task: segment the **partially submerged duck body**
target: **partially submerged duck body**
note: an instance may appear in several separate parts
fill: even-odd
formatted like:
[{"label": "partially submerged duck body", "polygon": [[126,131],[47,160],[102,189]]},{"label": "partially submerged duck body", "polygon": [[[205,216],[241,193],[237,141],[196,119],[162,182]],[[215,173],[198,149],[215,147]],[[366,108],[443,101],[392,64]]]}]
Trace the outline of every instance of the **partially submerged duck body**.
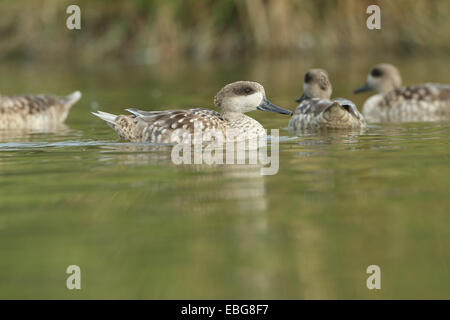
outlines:
[{"label": "partially submerged duck body", "polygon": [[342,98],[330,99],[332,91],[332,87],[325,70],[319,69],[311,69],[306,73],[304,81],[304,95],[295,100],[300,103],[289,123],[289,129],[294,130],[311,130],[334,129],[359,129],[367,127],[363,116],[359,112],[354,103],[349,100]]},{"label": "partially submerged duck body", "polygon": [[189,142],[208,141],[216,139],[219,134],[226,141],[234,141],[250,139],[254,139],[266,134],[265,130],[261,124],[243,113],[255,110],[269,111],[284,114],[292,114],[292,112],[276,106],[266,99],[264,89],[259,83],[247,81],[238,81],[224,87],[214,98],[215,106],[221,109],[220,113],[213,110],[201,108],[182,110],[152,111],[145,111],[134,109],[126,109],[133,115],[115,115],[99,111],[95,115],[107,122],[122,139],[135,142],[172,143]]},{"label": "partially submerged duck body", "polygon": [[354,92],[357,93],[374,90],[379,93],[367,99],[363,106],[363,113],[367,120],[371,122],[415,122],[438,121],[446,121],[450,120],[450,86],[444,84],[426,83],[426,84],[403,87],[400,74],[397,68],[389,64],[379,64],[372,68],[368,76],[366,84]]},{"label": "partially submerged duck body", "polygon": [[45,95],[36,95],[0,96],[0,129],[40,129],[57,125],[63,123],[67,117],[71,106],[77,102],[81,97],[81,93],[77,91],[65,97],[61,97]]},{"label": "partially submerged duck body", "polygon": [[332,100],[326,99],[313,98],[302,101],[295,112],[289,123],[289,128],[293,130],[309,130],[332,129],[357,129],[364,128],[366,125],[364,119],[357,109],[354,103],[349,100],[341,98],[337,98]]},{"label": "partially submerged duck body", "polygon": [[229,121],[223,118],[220,113],[213,110],[201,108],[194,108],[196,109],[159,111],[145,111],[134,109],[125,109],[133,115],[120,115],[118,116],[100,111],[94,114],[107,122],[119,136],[121,139],[133,142],[174,143],[179,143],[183,141],[196,142],[198,137],[194,136],[194,131],[196,125],[202,134],[200,138],[205,141],[211,140],[213,136],[220,134],[225,137],[227,130],[236,129],[236,140],[242,140],[255,138],[265,134],[265,130],[261,124],[255,120],[245,115],[234,121]]}]

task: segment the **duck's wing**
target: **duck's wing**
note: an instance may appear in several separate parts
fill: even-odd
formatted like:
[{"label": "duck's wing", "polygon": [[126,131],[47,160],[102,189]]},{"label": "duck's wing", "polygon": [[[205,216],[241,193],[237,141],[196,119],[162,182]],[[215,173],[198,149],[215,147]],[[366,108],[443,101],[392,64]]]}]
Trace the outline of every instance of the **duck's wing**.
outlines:
[{"label": "duck's wing", "polygon": [[426,83],[424,86],[428,89],[429,93],[434,99],[442,101],[450,101],[450,85],[445,84],[433,83]]},{"label": "duck's wing", "polygon": [[27,115],[36,113],[41,112],[45,110],[54,105],[58,101],[52,96],[47,96],[25,95],[19,95],[15,96],[0,96],[0,112],[3,114],[8,114]]},{"label": "duck's wing", "polygon": [[[155,111],[144,111],[136,109],[126,109],[133,115],[129,116],[118,116],[101,112],[93,114],[104,120],[124,139],[134,141],[144,141],[160,143],[169,143],[178,142],[181,136],[188,134],[192,134],[196,125],[204,132],[208,129],[223,129],[223,120],[218,112],[208,109],[199,108],[195,109],[177,110]],[[180,136],[177,136],[178,132]]]},{"label": "duck's wing", "polygon": [[30,115],[45,112],[54,107],[61,107],[65,109],[68,109],[81,98],[81,94],[78,90],[69,95],[64,97],[48,95],[26,95],[4,96],[0,96],[0,112],[4,113],[13,113],[17,114]]},{"label": "duck's wing", "polygon": [[131,113],[136,117],[136,121],[142,121],[151,124],[158,123],[159,126],[163,126],[172,129],[176,129],[185,125],[193,128],[193,123],[198,122],[209,122],[213,123],[220,122],[223,120],[220,114],[214,110],[201,108],[180,110],[151,111],[144,111],[132,108],[125,110]]},{"label": "duck's wing", "polygon": [[388,106],[396,103],[400,100],[402,101],[406,100],[409,103],[417,101],[418,102],[424,101],[428,102],[435,101],[450,101],[450,85],[435,83],[424,83],[426,84],[409,86],[398,88],[386,94],[384,98],[384,101]]},{"label": "duck's wing", "polygon": [[[331,107],[334,103],[332,101],[325,99],[319,99],[315,98],[313,99],[307,99],[302,101],[297,108],[294,113],[289,123],[288,127],[293,130],[316,129],[321,127],[325,125],[327,121],[323,117],[324,111]],[[339,103],[335,102],[336,106]]]},{"label": "duck's wing", "polygon": [[194,115],[206,117],[220,117],[219,113],[215,111],[210,109],[200,108],[181,110],[174,110],[152,111],[145,111],[133,108],[129,108],[125,110],[138,117],[148,117],[150,118],[154,117],[171,116],[175,114]]},{"label": "duck's wing", "polygon": [[356,110],[356,105],[350,100],[343,98],[340,97],[338,98],[333,99],[333,101],[337,101],[341,106],[348,106],[352,108],[355,108]]},{"label": "duck's wing", "polygon": [[147,111],[141,110],[134,108],[127,108],[129,109],[124,109],[137,117],[150,117],[164,114],[168,114],[172,112],[180,111],[182,110],[173,110],[155,111]]},{"label": "duck's wing", "polygon": [[295,112],[294,115],[315,116],[317,116],[322,113],[332,105],[333,103],[332,101],[327,99],[323,99],[313,98],[314,99],[310,99],[304,100],[300,103]]},{"label": "duck's wing", "polygon": [[364,114],[372,121],[381,122],[385,121],[402,122],[440,121],[450,119],[450,86],[445,84],[427,83],[426,84],[403,87],[395,89],[381,97],[380,99],[373,102],[369,99],[365,104],[364,109]]},{"label": "duck's wing", "polygon": [[194,134],[196,129],[201,131],[204,135],[213,130],[224,130],[224,120],[218,112],[209,109],[197,108],[198,109],[177,110],[154,113],[136,117],[137,132],[142,132],[142,140],[160,143],[173,143],[179,142],[187,138],[187,135]]},{"label": "duck's wing", "polygon": [[325,129],[334,128],[339,129],[362,128],[366,125],[363,117],[357,109],[354,103],[349,100],[341,98],[338,98],[333,100],[323,99],[312,99],[303,101],[298,107],[289,124],[289,128],[294,130],[313,129]]},{"label": "duck's wing", "polygon": [[335,101],[339,103],[339,105],[349,112],[352,116],[359,120],[363,121],[365,119],[364,118],[357,108],[355,104],[351,101],[347,99],[343,98],[336,98],[332,100]]}]

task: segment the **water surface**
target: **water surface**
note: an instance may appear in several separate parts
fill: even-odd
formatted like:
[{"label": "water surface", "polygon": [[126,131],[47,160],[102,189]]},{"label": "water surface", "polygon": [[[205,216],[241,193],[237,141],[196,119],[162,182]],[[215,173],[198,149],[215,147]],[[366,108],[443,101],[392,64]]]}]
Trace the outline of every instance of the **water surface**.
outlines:
[{"label": "water surface", "polygon": [[[281,128],[280,169],[276,176],[260,176],[260,166],[176,166],[170,160],[170,149],[118,141],[111,129],[98,119],[90,115],[90,111],[100,110],[117,113],[128,107],[139,107],[143,109],[205,107],[211,106],[213,95],[226,83],[238,80],[255,80],[264,84],[268,98],[278,105],[294,109],[304,72],[311,67],[326,67],[330,72],[336,95],[351,98],[360,106],[367,96],[354,96],[350,91],[364,82],[367,69],[378,61],[316,60],[306,58],[295,61],[247,61],[236,63],[152,65],[148,66],[108,65],[94,67],[25,65],[19,63],[0,66],[2,93],[45,92],[65,94],[77,89],[83,91],[83,99],[73,109],[65,125],[50,132],[0,132],[0,298],[131,298],[144,299],[223,298],[282,299],[325,298],[335,299],[378,298],[450,298],[450,196],[450,123],[373,124],[364,134],[315,134],[296,136],[286,130],[288,117],[256,111],[251,114],[267,128]],[[405,83],[448,82],[448,58],[393,58],[388,61],[399,63]],[[371,291],[366,288],[366,267],[372,264],[380,265],[382,273],[382,291]],[[66,290],[66,267],[73,264],[80,265],[82,272],[82,291]]]}]

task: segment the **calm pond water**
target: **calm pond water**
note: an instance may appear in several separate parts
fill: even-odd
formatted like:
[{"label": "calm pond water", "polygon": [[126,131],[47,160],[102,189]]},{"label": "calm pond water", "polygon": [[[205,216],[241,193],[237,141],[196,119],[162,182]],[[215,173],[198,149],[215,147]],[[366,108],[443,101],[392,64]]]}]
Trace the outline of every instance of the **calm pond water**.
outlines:
[{"label": "calm pond water", "polygon": [[[378,59],[356,61],[303,58],[293,61],[250,61],[237,64],[232,62],[212,64],[174,64],[153,66],[105,65],[92,68],[17,63],[0,65],[0,86],[2,93],[50,93],[65,94],[79,88],[84,97],[72,110],[66,125],[52,132],[0,132],[0,298],[113,298],[162,299],[205,298],[209,299],[244,298],[294,299],[313,298],[339,299],[370,298],[450,298],[450,147],[450,123],[421,123],[373,125],[362,135],[335,134],[295,136],[285,129],[289,120],[286,116],[257,112],[251,114],[267,128],[281,128],[280,167],[278,175],[261,177],[258,166],[176,166],[170,160],[170,150],[118,141],[111,129],[89,113],[97,109],[118,113],[129,106],[147,109],[211,106],[214,94],[226,83],[238,80],[255,80],[264,84],[268,98],[282,107],[295,108],[294,99],[300,94],[303,75],[308,68],[320,66],[328,69],[335,88],[335,96],[346,96],[361,105],[367,95],[355,96],[350,91],[364,82],[366,72]],[[383,60],[398,64],[403,73],[404,82],[410,84],[426,81],[449,82],[449,58],[393,58]],[[66,290],[66,267],[73,264],[80,265],[82,274],[82,291]],[[372,264],[380,265],[382,274],[382,289],[370,291],[366,286],[366,267]]]}]

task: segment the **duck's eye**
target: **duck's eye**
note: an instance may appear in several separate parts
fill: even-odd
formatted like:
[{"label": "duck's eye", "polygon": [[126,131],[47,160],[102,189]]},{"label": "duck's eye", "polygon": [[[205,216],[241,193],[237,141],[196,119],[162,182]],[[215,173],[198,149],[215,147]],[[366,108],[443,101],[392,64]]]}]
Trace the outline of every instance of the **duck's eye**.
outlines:
[{"label": "duck's eye", "polygon": [[309,73],[309,72],[305,74],[304,81],[306,83],[310,82],[312,79],[312,77]]},{"label": "duck's eye", "polygon": [[245,94],[249,94],[253,92],[253,89],[249,87],[247,87],[244,89],[244,92]]},{"label": "duck's eye", "polygon": [[255,90],[251,87],[238,87],[233,89],[233,93],[237,95],[248,95],[253,93],[254,91]]},{"label": "duck's eye", "polygon": [[379,77],[383,74],[381,70],[377,68],[376,68],[372,70],[371,75],[374,77]]}]

